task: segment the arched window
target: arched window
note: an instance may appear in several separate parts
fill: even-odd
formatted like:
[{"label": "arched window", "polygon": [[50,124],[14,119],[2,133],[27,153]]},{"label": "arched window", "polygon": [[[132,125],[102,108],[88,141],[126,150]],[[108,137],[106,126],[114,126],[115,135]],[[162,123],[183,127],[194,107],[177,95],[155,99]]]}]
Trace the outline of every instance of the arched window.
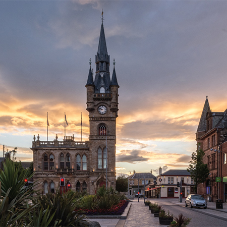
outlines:
[{"label": "arched window", "polygon": [[76,156],[76,164],[77,168],[75,169],[80,170],[81,170],[81,158],[79,154]]},{"label": "arched window", "polygon": [[67,153],[66,158],[66,167],[69,168],[70,168],[70,155],[71,154]]},{"label": "arched window", "polygon": [[100,88],[100,93],[105,93],[105,88],[103,87]]},{"label": "arched window", "polygon": [[102,150],[100,147],[98,150],[98,169],[102,169]]},{"label": "arched window", "polygon": [[100,125],[99,128],[99,135],[106,135],[106,129],[105,125]]},{"label": "arched window", "polygon": [[105,169],[107,165],[106,162],[107,164],[106,160],[107,162],[107,150],[105,147],[103,151],[100,147],[98,150],[98,169]]},{"label": "arched window", "polygon": [[64,169],[64,154],[62,152],[60,155],[60,169]]},{"label": "arched window", "polygon": [[80,192],[80,182],[78,181],[76,185],[76,191],[79,192]]},{"label": "arched window", "polygon": [[44,170],[48,170],[48,158],[47,154],[44,154]]},{"label": "arched window", "polygon": [[54,182],[51,182],[50,187],[51,193],[55,193],[55,187]]},{"label": "arched window", "polygon": [[54,170],[54,156],[52,153],[49,157],[49,168],[50,170]]},{"label": "arched window", "polygon": [[86,155],[83,155],[82,160],[83,166],[83,170],[87,170],[87,159]]},{"label": "arched window", "polygon": [[87,190],[87,183],[84,181],[82,185],[82,190],[85,191]]},{"label": "arched window", "polygon": [[48,192],[48,183],[46,181],[44,184],[44,194],[47,194]]},{"label": "arched window", "polygon": [[104,148],[103,155],[103,168],[106,168],[107,163],[106,165],[107,157],[107,153],[106,148]]}]

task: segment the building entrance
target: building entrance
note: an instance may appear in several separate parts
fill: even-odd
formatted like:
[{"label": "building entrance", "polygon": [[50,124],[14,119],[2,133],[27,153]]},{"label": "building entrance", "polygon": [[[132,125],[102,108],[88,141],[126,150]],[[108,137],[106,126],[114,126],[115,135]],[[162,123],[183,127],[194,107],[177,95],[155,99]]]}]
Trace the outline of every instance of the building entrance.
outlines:
[{"label": "building entrance", "polygon": [[174,187],[168,187],[168,197],[174,197]]}]

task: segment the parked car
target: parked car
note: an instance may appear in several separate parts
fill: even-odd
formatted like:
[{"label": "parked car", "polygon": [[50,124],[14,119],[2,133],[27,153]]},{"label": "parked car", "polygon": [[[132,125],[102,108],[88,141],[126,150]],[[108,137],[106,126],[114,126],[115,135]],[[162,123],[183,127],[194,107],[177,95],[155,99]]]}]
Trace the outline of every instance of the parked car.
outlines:
[{"label": "parked car", "polygon": [[[139,198],[140,198],[144,197],[144,194],[139,194]],[[138,194],[139,193],[135,194],[136,195],[134,196],[138,198]]]},{"label": "parked car", "polygon": [[201,207],[205,209],[207,208],[207,203],[206,201],[201,195],[197,194],[192,194],[188,195],[188,196],[185,201],[185,207],[190,206],[191,208],[196,207]]}]

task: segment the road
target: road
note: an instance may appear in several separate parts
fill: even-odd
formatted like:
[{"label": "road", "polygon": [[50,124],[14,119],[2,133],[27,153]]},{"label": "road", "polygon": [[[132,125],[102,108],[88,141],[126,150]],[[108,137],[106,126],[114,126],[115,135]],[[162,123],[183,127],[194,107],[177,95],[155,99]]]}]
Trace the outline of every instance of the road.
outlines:
[{"label": "road", "polygon": [[[182,203],[182,205],[173,203],[169,200],[158,199],[156,200],[151,200],[151,202],[156,202],[160,205],[167,211],[169,210],[169,212],[174,215],[172,216],[177,216],[181,213],[185,216],[192,219],[188,227],[222,227],[227,226],[227,213],[224,213],[220,211],[214,211],[209,209],[205,209],[184,207],[184,203]],[[210,216],[214,214],[216,215],[220,214],[220,216],[226,217],[226,220],[223,220],[217,217],[212,216]]]}]

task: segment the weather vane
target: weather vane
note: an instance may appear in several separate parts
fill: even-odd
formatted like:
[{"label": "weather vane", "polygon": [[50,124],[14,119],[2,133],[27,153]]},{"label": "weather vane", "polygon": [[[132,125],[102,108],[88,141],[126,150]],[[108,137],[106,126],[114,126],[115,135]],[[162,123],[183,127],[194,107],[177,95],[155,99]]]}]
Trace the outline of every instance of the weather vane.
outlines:
[{"label": "weather vane", "polygon": [[92,61],[91,63],[91,57],[89,61],[90,67],[91,65]]},{"label": "weather vane", "polygon": [[102,24],[104,19],[103,16],[103,9],[102,11],[102,15],[101,13],[102,16],[101,21],[102,19]]}]

